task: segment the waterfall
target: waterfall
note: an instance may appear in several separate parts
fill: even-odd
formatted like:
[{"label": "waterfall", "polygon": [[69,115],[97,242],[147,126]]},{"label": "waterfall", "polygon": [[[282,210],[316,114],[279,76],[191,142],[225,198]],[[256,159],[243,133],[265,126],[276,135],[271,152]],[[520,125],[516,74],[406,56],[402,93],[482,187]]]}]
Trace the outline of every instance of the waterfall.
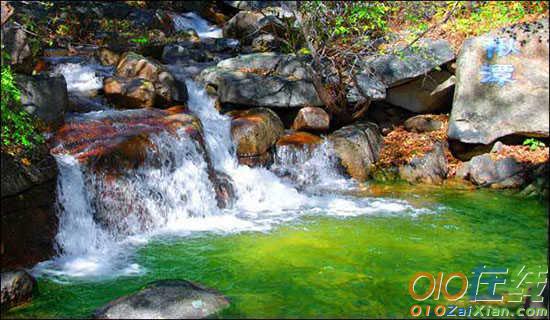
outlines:
[{"label": "waterfall", "polygon": [[187,12],[189,13],[177,14],[170,14],[170,15],[175,26],[176,31],[179,31],[188,29],[192,29],[196,31],[200,38],[222,38],[222,31],[221,29],[211,25],[205,20],[195,13],[193,12]]},{"label": "waterfall", "polygon": [[[223,233],[256,230],[267,231],[274,225],[308,214],[321,214],[343,216],[384,213],[407,213],[416,214],[422,212],[403,201],[344,196],[341,191],[355,185],[340,175],[329,143],[325,141],[312,151],[292,153],[284,148],[278,148],[272,172],[265,168],[252,168],[238,164],[234,145],[231,138],[231,119],[219,113],[205,90],[192,81],[187,81],[189,110],[200,119],[204,131],[205,150],[182,127],[174,133],[154,121],[167,113],[158,109],[109,110],[70,115],[66,120],[67,126],[65,138],[52,150],[58,162],[59,174],[57,194],[60,223],[56,239],[60,255],[53,259],[39,264],[32,270],[36,274],[46,274],[60,281],[76,277],[100,277],[138,274],[147,271],[133,261],[134,248],[146,242],[153,236],[171,233],[183,235],[198,231],[219,232]],[[120,137],[136,136],[146,136],[145,157],[138,165],[126,165],[115,158],[106,167],[97,167],[103,162],[82,163],[83,155],[96,154],[115,145]],[[206,155],[210,158],[213,169],[230,177],[233,182],[236,200],[231,208],[218,209],[214,186],[210,178]]]}]

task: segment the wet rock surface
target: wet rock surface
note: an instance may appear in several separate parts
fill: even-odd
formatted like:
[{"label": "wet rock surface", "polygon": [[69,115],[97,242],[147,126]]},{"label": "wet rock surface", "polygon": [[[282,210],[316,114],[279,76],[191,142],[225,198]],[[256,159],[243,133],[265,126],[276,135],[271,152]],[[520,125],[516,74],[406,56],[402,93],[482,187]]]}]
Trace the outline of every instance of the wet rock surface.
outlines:
[{"label": "wet rock surface", "polygon": [[182,280],[161,280],[152,283],[142,290],[134,294],[122,297],[109,303],[105,306],[95,311],[93,317],[97,319],[117,319],[121,318],[130,319],[144,319],[148,318],[153,319],[195,319],[211,317],[220,311],[229,306],[229,301],[223,295],[212,289],[208,289],[188,281]]},{"label": "wet rock surface", "polygon": [[368,179],[372,170],[372,166],[378,159],[379,154],[382,141],[382,137],[376,124],[368,122],[362,122],[343,127],[329,135],[328,139],[332,142],[336,154],[341,164],[346,170],[347,174],[359,181],[364,181]]},{"label": "wet rock surface", "polygon": [[31,301],[33,291],[36,286],[36,281],[30,274],[23,270],[18,270],[14,271],[1,272],[1,298],[2,312],[6,311],[14,307],[25,303]]}]

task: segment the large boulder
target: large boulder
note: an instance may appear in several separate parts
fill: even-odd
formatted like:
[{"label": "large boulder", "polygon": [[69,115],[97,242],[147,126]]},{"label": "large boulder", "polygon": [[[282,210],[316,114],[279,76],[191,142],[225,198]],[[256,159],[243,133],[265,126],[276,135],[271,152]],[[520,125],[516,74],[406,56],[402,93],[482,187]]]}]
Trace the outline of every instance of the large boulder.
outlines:
[{"label": "large boulder", "polygon": [[447,63],[455,59],[454,51],[450,45],[446,40],[437,40],[423,39],[419,41],[417,46],[408,48],[403,51],[401,55],[392,54],[388,54],[372,58],[364,62],[363,70],[357,73],[355,80],[359,93],[372,100],[382,100],[386,98],[386,89],[395,87],[425,75],[432,71],[437,67]]},{"label": "large boulder", "polygon": [[501,137],[514,134],[541,137],[549,137],[549,67],[548,20],[544,19],[537,22],[518,24],[466,40],[463,45],[457,60],[456,86],[452,111],[450,119],[448,135],[450,139],[455,139],[465,143],[475,143],[488,144]]},{"label": "large boulder", "polygon": [[[51,151],[55,155],[72,155],[93,179],[86,180],[84,186],[91,196],[90,203],[94,210],[94,219],[109,231],[115,231],[120,234],[130,234],[145,230],[155,223],[151,210],[139,194],[144,190],[132,192],[135,185],[160,193],[166,193],[165,189],[143,183],[142,179],[151,179],[147,174],[153,170],[160,170],[163,175],[171,176],[178,168],[177,163],[190,156],[199,167],[199,171],[208,181],[209,199],[216,200],[220,208],[231,203],[230,181],[217,176],[206,149],[202,126],[198,118],[188,113],[182,105],[162,110],[153,108],[103,112],[99,114],[72,116],[56,134],[53,140],[55,144]],[[159,139],[169,140],[159,144]]]},{"label": "large boulder", "polygon": [[227,22],[223,28],[223,34],[225,38],[245,39],[253,35],[255,31],[259,28],[259,24],[260,20],[264,17],[261,12],[245,11],[240,11]]},{"label": "large boulder", "polygon": [[114,104],[123,108],[153,107],[167,107],[178,102],[185,103],[187,99],[187,90],[185,84],[176,80],[170,72],[160,64],[153,60],[132,52],[127,52],[121,56],[116,68],[115,76],[104,80],[104,88],[107,97],[112,99]]},{"label": "large boulder", "polygon": [[293,122],[292,129],[296,130],[313,131],[324,131],[329,130],[330,118],[327,112],[321,108],[317,107],[305,107],[300,109],[296,117]]},{"label": "large boulder", "polygon": [[69,105],[69,101],[66,82],[64,76],[50,76],[43,74],[34,76],[20,75],[16,75],[16,83],[21,92],[21,103],[26,111],[42,120],[45,124],[55,129],[62,124],[64,117]]},{"label": "large boulder", "polygon": [[370,175],[372,169],[372,165],[377,162],[382,142],[382,137],[376,124],[368,122],[362,122],[343,127],[329,135],[329,139],[333,146],[337,157],[344,168],[351,177],[359,181],[365,181]]},{"label": "large boulder", "polygon": [[319,106],[323,105],[307,72],[303,67],[300,58],[294,55],[289,55],[270,53],[258,53],[256,54],[242,55],[238,57],[224,60],[220,62],[214,67],[208,68],[201,72],[198,79],[215,89],[221,103],[227,103],[250,106],[259,106],[285,108],[290,108],[307,106]]},{"label": "large boulder", "polygon": [[97,319],[198,319],[210,317],[229,306],[229,301],[220,293],[212,289],[206,288],[185,280],[161,280],[152,283],[138,292],[130,295],[119,298],[102,307],[94,312],[93,317]]},{"label": "large boulder", "polygon": [[229,113],[232,118],[231,127],[232,138],[236,146],[237,154],[241,163],[246,164],[255,163],[254,159],[258,158],[258,164],[266,164],[271,158],[268,154],[284,131],[284,127],[282,122],[279,118],[272,110],[265,108],[256,108],[242,111],[236,110]]},{"label": "large boulder", "polygon": [[50,258],[54,253],[54,238],[57,232],[57,217],[55,209],[56,197],[56,187],[57,167],[54,158],[50,155],[46,146],[41,145],[34,148],[31,154],[23,156],[16,156],[3,152],[1,154],[1,172],[2,176],[1,193],[2,212],[1,219],[1,244],[2,250],[1,255],[3,268],[19,267],[28,267],[40,261]]},{"label": "large boulder", "polygon": [[495,188],[499,189],[506,188],[516,188],[522,186],[525,182],[525,169],[523,165],[511,157],[499,158],[495,153],[489,153],[473,157],[470,161],[464,163],[457,171],[457,176],[466,179],[479,186]]},{"label": "large boulder", "polygon": [[31,301],[33,290],[36,286],[36,282],[34,278],[24,270],[19,270],[15,271],[1,272],[1,299],[2,312],[16,306]]}]

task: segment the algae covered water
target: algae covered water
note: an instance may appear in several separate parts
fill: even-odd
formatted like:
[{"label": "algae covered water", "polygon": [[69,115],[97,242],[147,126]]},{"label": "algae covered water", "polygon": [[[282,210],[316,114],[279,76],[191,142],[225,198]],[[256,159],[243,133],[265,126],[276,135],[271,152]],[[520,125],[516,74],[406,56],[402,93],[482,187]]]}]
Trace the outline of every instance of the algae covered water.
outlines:
[{"label": "algae covered water", "polygon": [[[194,232],[184,235],[161,235],[137,247],[132,258],[142,268],[141,272],[126,276],[90,278],[44,275],[38,278],[39,292],[30,304],[10,311],[7,317],[88,317],[95,309],[120,296],[133,293],[155,279],[188,279],[219,290],[231,300],[231,306],[218,315],[222,317],[410,317],[410,308],[415,303],[408,291],[409,279],[417,272],[461,272],[469,276],[474,269],[480,266],[509,269],[511,274],[524,266],[534,271],[547,268],[548,231],[548,205],[539,201],[521,199],[506,192],[398,185],[368,185],[361,196],[407,201],[414,208],[428,208],[430,213],[417,215],[394,213],[344,217],[329,216],[314,212],[280,224],[269,230],[232,233]],[[498,287],[497,292],[505,296],[510,292],[509,284]],[[519,305],[510,303],[511,310]],[[424,304],[437,304],[430,300]]]}]

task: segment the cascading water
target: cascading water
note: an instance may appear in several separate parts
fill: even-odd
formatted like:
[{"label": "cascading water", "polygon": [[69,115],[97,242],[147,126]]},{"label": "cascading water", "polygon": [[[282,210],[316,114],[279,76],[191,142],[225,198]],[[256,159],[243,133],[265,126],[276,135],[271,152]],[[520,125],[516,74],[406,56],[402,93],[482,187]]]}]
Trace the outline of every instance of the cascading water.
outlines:
[{"label": "cascading water", "polygon": [[[90,125],[83,138],[70,132],[53,150],[59,165],[58,194],[60,223],[57,239],[60,255],[55,259],[38,264],[34,269],[35,273],[66,277],[112,276],[134,274],[146,271],[132,261],[134,247],[147,241],[151,236],[170,233],[182,235],[197,231],[228,232],[267,230],[277,223],[294,219],[305,214],[322,214],[343,216],[385,213],[419,214],[427,209],[416,209],[404,201],[379,199],[357,198],[336,193],[354,184],[339,175],[336,163],[332,156],[330,144],[326,141],[311,152],[291,153],[283,148],[278,150],[273,171],[263,168],[252,168],[238,164],[230,132],[231,120],[217,111],[211,98],[195,82],[186,81],[189,94],[188,107],[202,122],[206,151],[181,128],[174,133],[159,125],[165,111],[151,110],[100,111],[70,116],[67,120],[68,125],[78,131]],[[145,159],[137,166],[124,167],[122,163],[115,163],[116,173],[96,167],[98,162],[85,163],[85,155],[94,155],[112,147],[122,137],[147,135]],[[224,209],[218,209],[213,183],[210,179],[205,153],[209,156],[213,169],[229,176],[233,182],[236,197],[233,207]],[[277,174],[288,177],[281,179]]]},{"label": "cascading water", "polygon": [[211,25],[205,20],[195,13],[193,12],[187,12],[189,13],[177,14],[171,14],[172,22],[173,20],[176,31],[179,31],[188,29],[192,29],[196,31],[200,38],[222,38],[222,30],[219,28]]}]

